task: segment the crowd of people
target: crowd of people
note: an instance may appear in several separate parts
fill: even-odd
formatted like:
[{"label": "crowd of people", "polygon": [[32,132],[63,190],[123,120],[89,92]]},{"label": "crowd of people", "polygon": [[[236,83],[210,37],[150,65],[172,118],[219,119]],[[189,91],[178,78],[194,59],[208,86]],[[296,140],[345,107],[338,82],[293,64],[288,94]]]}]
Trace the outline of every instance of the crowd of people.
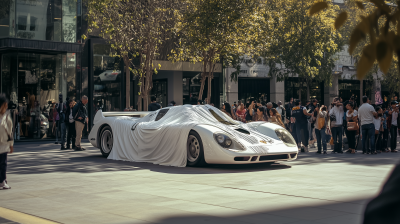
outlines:
[{"label": "crowd of people", "polygon": [[314,147],[317,142],[317,154],[327,153],[327,144],[331,145],[332,153],[343,153],[344,144],[342,136],[346,136],[347,140],[348,148],[347,152],[352,154],[356,153],[356,148],[358,144],[358,140],[361,140],[363,154],[376,154],[384,152],[396,152],[397,142],[398,123],[400,122],[399,109],[399,103],[395,100],[388,105],[371,105],[369,98],[365,95],[362,99],[362,103],[359,107],[352,96],[347,102],[337,96],[329,106],[320,105],[316,99],[309,101],[303,106],[300,100],[291,100],[286,106],[287,129],[291,132],[298,145],[299,151],[308,152],[309,146]]},{"label": "crowd of people", "polygon": [[[56,125],[60,129],[61,133],[61,150],[73,149],[76,151],[82,151],[86,149],[81,146],[82,133],[85,127],[88,129],[88,115],[86,106],[85,106],[88,102],[88,97],[84,95],[78,103],[68,98],[64,102],[60,93],[59,99],[59,103],[55,104],[55,108],[53,117],[58,117]],[[56,144],[58,144],[58,140],[56,140]]]}]

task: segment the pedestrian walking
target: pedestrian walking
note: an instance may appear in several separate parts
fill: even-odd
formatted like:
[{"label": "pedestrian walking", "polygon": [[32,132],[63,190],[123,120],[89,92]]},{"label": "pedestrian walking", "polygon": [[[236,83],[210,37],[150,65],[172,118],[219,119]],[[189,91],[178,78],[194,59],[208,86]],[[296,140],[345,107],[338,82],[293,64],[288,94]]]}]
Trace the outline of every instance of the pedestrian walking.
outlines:
[{"label": "pedestrian walking", "polygon": [[310,148],[315,148],[315,146],[314,144],[317,140],[315,129],[316,117],[318,116],[319,110],[319,106],[318,101],[317,99],[313,99],[311,104],[309,105],[308,110],[312,115],[309,120],[309,122],[308,126],[310,131],[309,132],[309,137],[310,135],[309,142]]},{"label": "pedestrian walking", "polygon": [[7,165],[7,155],[13,153],[13,145],[14,141],[13,136],[13,123],[11,117],[10,111],[7,111],[8,107],[8,100],[4,94],[0,94],[0,190],[10,189],[11,188],[7,183],[6,177]]},{"label": "pedestrian walking", "polygon": [[79,103],[78,103],[74,106],[73,111],[72,111],[75,122],[76,136],[75,147],[75,151],[81,151],[85,150],[82,146],[81,148],[81,143],[82,133],[85,126],[88,122],[88,117],[87,110],[85,106],[88,102],[88,97],[84,95]]},{"label": "pedestrian walking", "polygon": [[344,111],[343,108],[343,104],[341,103],[339,98],[335,98],[332,104],[333,108],[329,111],[329,114],[331,122],[331,130],[334,143],[334,149],[333,153],[343,153],[342,148],[343,126],[342,128],[343,122]]},{"label": "pedestrian walking", "polygon": [[162,108],[162,106],[158,103],[156,102],[156,98],[155,96],[151,96],[151,102],[148,106],[148,111],[156,111]]},{"label": "pedestrian walking", "polygon": [[347,122],[346,131],[346,135],[348,142],[349,147],[349,151],[348,152],[353,154],[355,153],[356,141],[356,135],[359,130],[358,117],[358,111],[354,109],[354,104],[353,102],[350,102],[346,103],[346,124]]},{"label": "pedestrian walking", "polygon": [[65,122],[67,125],[67,144],[65,149],[71,149],[71,142],[72,144],[72,149],[75,149],[76,138],[76,134],[75,121],[73,115],[73,109],[76,104],[77,103],[73,100],[70,100],[69,103],[68,108],[66,111]]},{"label": "pedestrian walking", "polygon": [[383,131],[382,148],[383,152],[389,152],[388,145],[389,130],[388,127],[389,111],[389,107],[387,104],[383,113],[383,127],[384,131]]},{"label": "pedestrian walking", "polygon": [[301,106],[301,104],[300,100],[296,100],[295,102],[295,106],[292,110],[292,116],[294,119],[294,124],[296,131],[296,136],[295,140],[297,141],[298,148],[300,152],[301,148],[301,144],[303,143],[304,147],[304,152],[308,152],[308,142],[309,136],[307,126],[307,116],[311,116],[313,114],[308,113],[306,107]]},{"label": "pedestrian walking", "polygon": [[320,154],[322,153],[322,149],[324,154],[327,154],[327,141],[328,141],[326,132],[329,128],[329,118],[326,106],[322,105],[318,112],[318,113],[316,117],[316,122],[315,133],[316,137],[317,147],[318,148],[317,153]]},{"label": "pedestrian walking", "polygon": [[397,149],[397,135],[398,131],[399,115],[399,106],[397,101],[392,101],[391,104],[391,109],[388,113],[389,115],[388,124],[388,128],[390,131],[390,144],[391,152],[397,152],[396,147]]},{"label": "pedestrian walking", "polygon": [[371,149],[375,149],[375,126],[373,122],[374,116],[377,115],[373,106],[368,103],[368,99],[369,100],[367,96],[363,96],[362,100],[363,104],[359,107],[358,113],[361,125],[362,133],[362,138],[363,154],[370,154],[370,152],[366,145],[367,141],[369,137]]},{"label": "pedestrian walking", "polygon": [[65,150],[66,149],[65,146],[67,135],[66,130],[67,132],[67,123],[65,123],[66,118],[65,116],[67,109],[67,107],[68,103],[63,102],[63,95],[61,94],[59,94],[59,103],[57,106],[57,111],[59,118],[59,126],[61,133],[61,150]]},{"label": "pedestrian walking", "polygon": [[382,148],[382,144],[383,126],[383,117],[382,119],[383,114],[383,110],[379,106],[375,108],[376,114],[373,119],[374,123],[375,131],[375,148],[371,148],[371,154],[374,154],[381,153]]}]

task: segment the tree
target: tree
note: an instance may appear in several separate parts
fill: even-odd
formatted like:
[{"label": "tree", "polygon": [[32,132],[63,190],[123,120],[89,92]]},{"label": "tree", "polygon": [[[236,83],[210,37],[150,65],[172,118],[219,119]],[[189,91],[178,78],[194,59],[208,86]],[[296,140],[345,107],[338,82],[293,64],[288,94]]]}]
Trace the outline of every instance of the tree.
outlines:
[{"label": "tree", "polygon": [[[359,79],[363,79],[373,67],[375,62],[379,63],[379,67],[383,73],[387,74],[391,67],[391,63],[393,59],[393,54],[396,54],[398,59],[400,52],[400,11],[398,7],[400,1],[396,0],[387,1],[383,0],[372,0],[368,1],[362,0],[357,1],[349,0],[349,2],[357,6],[357,10],[362,12],[351,32],[349,40],[349,52],[352,56],[355,52],[357,46],[361,46],[362,50],[361,57],[357,64],[357,76]],[[313,5],[313,12],[309,14],[315,14],[330,7],[324,2],[319,2]],[[342,17],[339,15],[334,23],[338,24],[335,28],[339,28],[346,22],[347,18]]]},{"label": "tree", "polygon": [[[265,23],[263,26],[265,31],[264,38],[268,43],[269,47],[263,52],[263,56],[269,60],[270,70],[270,76],[277,76],[277,81],[282,81],[289,76],[298,75],[300,86],[307,83],[307,87],[314,81],[324,81],[326,85],[330,85],[332,78],[332,69],[334,66],[334,55],[339,52],[343,44],[340,33],[334,30],[332,23],[335,19],[331,15],[335,14],[340,8],[332,4],[331,1],[327,1],[331,6],[328,10],[321,13],[319,17],[312,17],[308,15],[308,11],[313,4],[315,0],[288,0],[284,1],[274,0],[269,2],[264,11]],[[307,90],[307,98],[310,99],[310,92],[308,87]],[[301,99],[301,89],[299,94]]]},{"label": "tree", "polygon": [[201,84],[199,96],[200,101],[203,95],[204,87],[207,79],[208,85],[207,102],[210,103],[211,97],[211,82],[214,76],[215,65],[223,60],[229,64],[237,64],[237,55],[243,55],[250,50],[249,41],[252,37],[255,28],[253,18],[256,17],[257,8],[259,7],[259,0],[185,0],[186,7],[179,18],[176,28],[177,34],[179,37],[179,42],[174,50],[172,50],[169,59],[174,62],[179,61],[189,61],[194,63],[198,62],[202,63]]},{"label": "tree", "polygon": [[[138,77],[140,89],[138,95],[138,103],[139,110],[142,110],[142,99],[144,103],[143,107],[147,109],[150,92],[152,88],[152,75],[157,72],[157,68],[153,65],[153,61],[158,54],[159,48],[162,43],[169,38],[171,28],[173,27],[180,4],[180,0],[88,0],[88,8],[89,34],[100,29],[100,36],[107,40],[115,51],[114,56],[123,58],[125,64],[126,82],[126,106],[130,107],[130,72]],[[137,63],[134,63],[133,57],[138,57]]]}]

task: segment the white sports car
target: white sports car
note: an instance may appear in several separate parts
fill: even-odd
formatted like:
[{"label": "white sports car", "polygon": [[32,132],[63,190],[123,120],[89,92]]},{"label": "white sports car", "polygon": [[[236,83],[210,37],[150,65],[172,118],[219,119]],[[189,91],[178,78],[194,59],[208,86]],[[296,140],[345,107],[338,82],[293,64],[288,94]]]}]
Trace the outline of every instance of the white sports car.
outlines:
[{"label": "white sports car", "polygon": [[298,151],[295,141],[289,132],[280,126],[266,122],[253,122],[245,124],[234,120],[216,108],[209,105],[201,106],[183,105],[185,106],[169,107],[152,112],[103,112],[99,110],[94,119],[94,125],[89,135],[89,140],[93,146],[99,148],[102,154],[110,159],[140,162],[148,162],[156,164],[175,166],[201,166],[207,164],[234,164],[271,163],[277,161],[287,161],[296,159]]}]

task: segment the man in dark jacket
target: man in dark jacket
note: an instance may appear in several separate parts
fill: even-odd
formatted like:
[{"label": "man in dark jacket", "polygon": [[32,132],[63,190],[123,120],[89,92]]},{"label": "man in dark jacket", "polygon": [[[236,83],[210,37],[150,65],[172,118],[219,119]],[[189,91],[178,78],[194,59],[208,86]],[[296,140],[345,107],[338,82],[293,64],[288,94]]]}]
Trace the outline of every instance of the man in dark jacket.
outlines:
[{"label": "man in dark jacket", "polygon": [[63,95],[61,94],[59,94],[59,103],[57,106],[57,111],[59,115],[59,120],[61,131],[61,150],[65,150],[66,136],[67,134],[66,132],[67,128],[66,130],[65,116],[68,105],[68,101],[69,99],[67,96],[67,101],[65,102],[63,102]]},{"label": "man in dark jacket", "polygon": [[81,151],[85,150],[85,149],[81,147],[81,143],[82,133],[85,126],[88,122],[88,117],[87,110],[85,106],[88,102],[88,97],[84,95],[79,103],[77,103],[73,109],[73,115],[75,122],[76,136],[75,151]]},{"label": "man in dark jacket", "polygon": [[148,111],[155,111],[162,108],[161,105],[156,102],[156,98],[157,97],[153,96],[151,98],[151,104],[148,105]]}]

